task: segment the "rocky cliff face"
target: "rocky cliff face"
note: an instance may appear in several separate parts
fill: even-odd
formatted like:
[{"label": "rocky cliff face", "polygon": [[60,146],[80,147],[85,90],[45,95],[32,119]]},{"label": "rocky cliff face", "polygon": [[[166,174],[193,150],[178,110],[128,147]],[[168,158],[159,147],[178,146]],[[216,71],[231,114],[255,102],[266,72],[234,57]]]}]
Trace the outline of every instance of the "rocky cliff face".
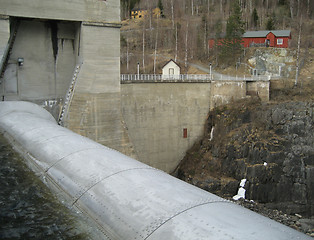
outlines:
[{"label": "rocky cliff face", "polygon": [[263,104],[256,100],[245,100],[240,102],[218,108],[210,112],[207,123],[205,136],[189,151],[179,167],[178,172],[179,177],[204,189],[225,197],[230,197],[237,194],[238,189],[241,179],[247,179],[244,187],[245,191],[245,198],[256,201],[281,210],[289,214],[296,213],[306,216],[314,216],[314,210],[314,102],[290,102],[275,104]]},{"label": "rocky cliff face", "polygon": [[259,48],[255,50],[255,51],[252,57],[248,60],[248,64],[256,70],[258,74],[263,75],[267,75],[285,77],[290,77],[295,75],[295,70],[296,52],[297,51],[283,48]]}]

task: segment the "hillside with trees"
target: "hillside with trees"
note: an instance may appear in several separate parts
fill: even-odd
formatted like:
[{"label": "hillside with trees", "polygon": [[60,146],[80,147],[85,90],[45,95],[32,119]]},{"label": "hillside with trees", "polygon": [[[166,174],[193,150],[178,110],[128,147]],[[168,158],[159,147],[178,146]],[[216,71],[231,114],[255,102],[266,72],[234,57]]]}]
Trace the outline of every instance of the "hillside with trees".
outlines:
[{"label": "hillside with trees", "polygon": [[[121,0],[121,18],[122,22],[121,37],[121,73],[135,73],[139,64],[141,73],[151,74],[160,73],[163,63],[171,58],[179,62],[185,72],[193,73],[193,69],[189,67],[189,62],[200,63],[207,67],[210,62],[217,69],[224,69],[230,66],[235,66],[237,61],[243,61],[247,52],[240,44],[241,35],[246,31],[259,30],[291,30],[292,36],[289,47],[296,50],[299,44],[302,53],[313,47],[314,13],[314,2],[309,0],[185,0]],[[136,9],[147,10],[146,14],[143,18],[131,19],[132,10]],[[217,41],[224,35],[223,45],[215,44],[213,48],[209,48],[208,41],[212,37]],[[152,10],[158,7],[162,13],[157,17]],[[307,55],[301,53],[300,60],[306,61]]]}]

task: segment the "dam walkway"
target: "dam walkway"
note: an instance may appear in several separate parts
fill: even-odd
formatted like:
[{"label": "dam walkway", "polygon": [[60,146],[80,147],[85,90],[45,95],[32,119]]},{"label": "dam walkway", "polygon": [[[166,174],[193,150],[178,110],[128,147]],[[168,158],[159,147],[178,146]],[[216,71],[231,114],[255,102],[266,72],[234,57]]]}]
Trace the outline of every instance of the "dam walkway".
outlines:
[{"label": "dam walkway", "polygon": [[225,75],[203,74],[187,74],[173,75],[151,74],[121,74],[120,79],[120,84],[135,83],[147,83],[151,82],[154,83],[171,82],[176,83],[174,82],[191,83],[196,83],[198,82],[203,83],[215,81],[270,81],[270,76],[260,76],[262,75],[254,76],[231,76]]}]

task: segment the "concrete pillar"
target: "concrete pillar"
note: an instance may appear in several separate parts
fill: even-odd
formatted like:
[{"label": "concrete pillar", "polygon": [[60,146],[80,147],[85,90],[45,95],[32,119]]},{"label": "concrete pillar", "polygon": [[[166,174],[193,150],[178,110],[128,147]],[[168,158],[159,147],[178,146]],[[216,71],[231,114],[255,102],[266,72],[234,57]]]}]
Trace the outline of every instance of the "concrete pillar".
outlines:
[{"label": "concrete pillar", "polygon": [[211,99],[210,108],[212,109],[219,106],[227,104],[232,100],[242,99],[242,98],[246,97],[246,82],[244,81],[212,81],[211,88]]},{"label": "concrete pillar", "polygon": [[2,60],[5,49],[7,45],[8,41],[10,37],[10,26],[9,17],[5,16],[0,16],[0,59]]},{"label": "concrete pillar", "polygon": [[109,25],[105,23],[93,23],[83,22],[81,26],[80,53],[80,59],[83,64],[80,72],[78,84],[79,84],[76,88],[76,92],[101,93],[120,93],[120,25]]},{"label": "concrete pillar", "polygon": [[[5,50],[7,46],[10,36],[10,26],[9,17],[4,15],[0,15],[0,69],[2,69],[2,67],[1,67],[5,60],[4,57]],[[4,97],[4,81],[1,77],[0,79],[0,93],[1,101]]]},{"label": "concrete pillar", "polygon": [[121,111],[120,88],[120,25],[101,23],[91,23],[83,22],[81,28],[79,60],[82,64],[76,85],[74,96],[70,105],[68,114],[65,120],[64,125],[75,132],[92,139],[104,145],[117,150],[125,154],[136,158],[123,121]]}]

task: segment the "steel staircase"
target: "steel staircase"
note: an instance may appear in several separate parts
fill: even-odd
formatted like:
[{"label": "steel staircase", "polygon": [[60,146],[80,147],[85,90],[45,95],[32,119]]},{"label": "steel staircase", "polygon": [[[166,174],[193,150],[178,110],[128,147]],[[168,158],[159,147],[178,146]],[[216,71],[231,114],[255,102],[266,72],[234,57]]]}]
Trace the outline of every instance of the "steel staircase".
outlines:
[{"label": "steel staircase", "polygon": [[16,37],[18,29],[20,22],[19,20],[15,20],[13,23],[13,31],[12,31],[6,47],[4,53],[0,62],[0,83],[2,82],[1,79],[3,79],[4,73],[8,63],[12,50]]},{"label": "steel staircase", "polygon": [[76,83],[81,66],[79,63],[78,65],[76,65],[72,80],[71,84],[70,84],[69,88],[65,97],[64,103],[60,112],[58,123],[59,125],[63,126],[65,118],[66,118],[68,112],[68,108],[72,100],[74,93],[74,91]]}]

